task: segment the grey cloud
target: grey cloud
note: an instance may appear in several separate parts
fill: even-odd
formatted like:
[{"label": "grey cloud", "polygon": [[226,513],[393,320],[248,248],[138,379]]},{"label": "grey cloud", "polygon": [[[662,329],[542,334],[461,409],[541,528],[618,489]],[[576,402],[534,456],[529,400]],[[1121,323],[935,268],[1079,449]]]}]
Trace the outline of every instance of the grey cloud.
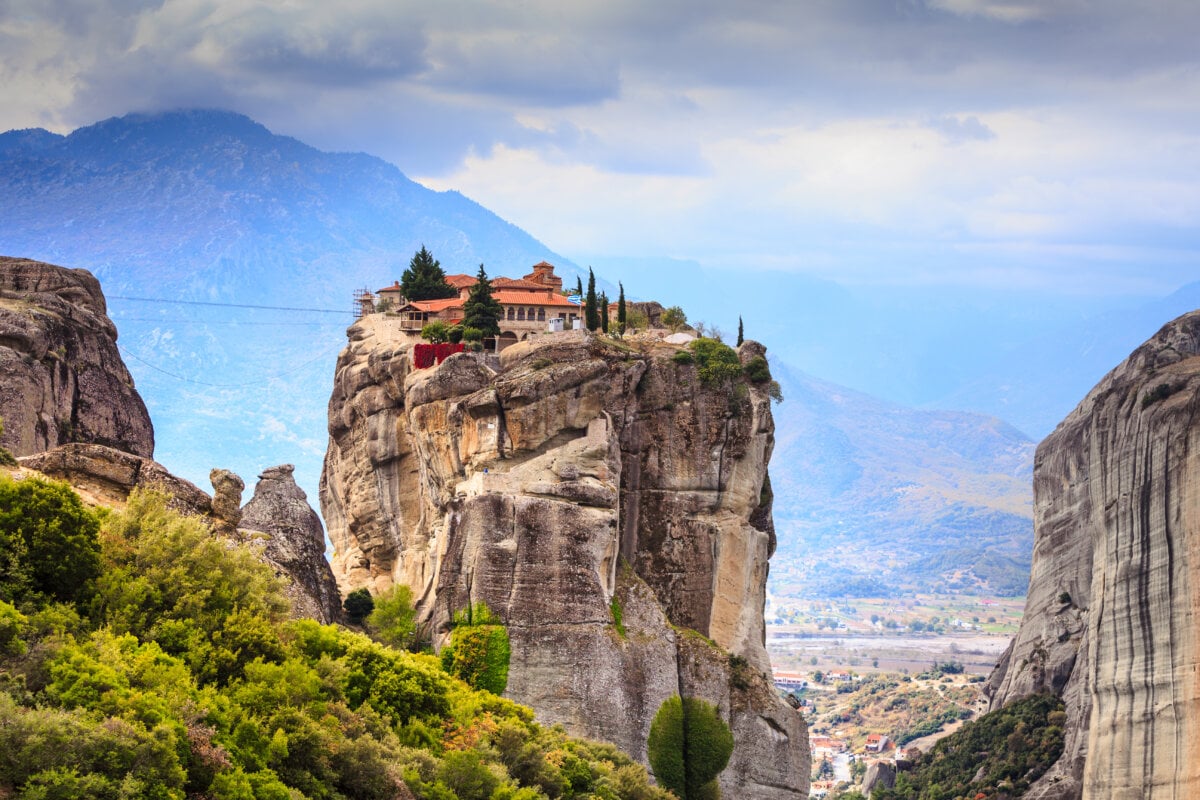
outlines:
[{"label": "grey cloud", "polygon": [[972,114],[966,117],[944,116],[932,119],[928,123],[928,127],[940,133],[948,142],[956,144],[968,141],[986,141],[996,138],[996,133]]},{"label": "grey cloud", "polygon": [[539,106],[556,106],[594,103],[617,96],[620,87],[618,59],[613,51],[595,47],[586,40],[567,34],[548,33],[534,34],[516,31],[499,31],[483,36],[457,38],[450,35],[435,52],[436,66],[428,79],[432,85],[448,89],[521,100]]},{"label": "grey cloud", "polygon": [[419,24],[403,15],[375,13],[335,13],[330,15],[272,8],[259,8],[216,25],[208,33],[205,39],[216,44],[231,62],[253,74],[282,76],[295,80],[320,84],[358,86],[365,82],[411,77],[425,69],[425,38]]}]

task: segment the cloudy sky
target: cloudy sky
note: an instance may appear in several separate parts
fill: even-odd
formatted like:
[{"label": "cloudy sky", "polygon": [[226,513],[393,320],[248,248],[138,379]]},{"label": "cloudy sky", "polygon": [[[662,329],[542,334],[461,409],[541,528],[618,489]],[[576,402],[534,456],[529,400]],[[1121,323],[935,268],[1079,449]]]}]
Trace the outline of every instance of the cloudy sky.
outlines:
[{"label": "cloudy sky", "polygon": [[460,190],[581,263],[616,256],[686,258],[711,266],[791,270],[848,282],[953,283],[1117,293],[1159,293],[1200,277],[1200,14],[1194,0],[737,0],[543,0],[406,2],[402,0],[157,0],[0,0],[0,129],[42,127],[61,132],[126,112],[201,106],[233,109],[324,149],[367,151],[385,158],[428,186]]}]

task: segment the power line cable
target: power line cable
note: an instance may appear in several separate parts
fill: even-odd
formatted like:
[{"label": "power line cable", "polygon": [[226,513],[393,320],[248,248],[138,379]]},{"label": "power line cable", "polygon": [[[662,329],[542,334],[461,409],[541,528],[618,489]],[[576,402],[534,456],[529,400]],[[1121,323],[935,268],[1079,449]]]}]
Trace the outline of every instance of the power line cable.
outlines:
[{"label": "power line cable", "polygon": [[112,295],[107,295],[108,299],[113,299],[137,302],[146,302],[172,304],[225,307],[250,309],[335,314],[353,316],[355,312],[351,311],[326,309],[289,307],[228,303],[223,303],[211,301],[193,301],[159,298],[152,298]]},{"label": "power line cable", "polygon": [[151,318],[118,316],[112,318],[114,322],[128,322],[133,321],[172,324],[248,326],[320,326],[324,327],[335,326],[342,326],[341,322],[274,322],[227,320],[200,320],[159,317]]},{"label": "power line cable", "polygon": [[341,346],[340,344],[332,348],[327,349],[317,356],[302,363],[291,369],[265,376],[263,380],[238,383],[211,383],[197,380],[173,373],[145,360],[118,343],[118,347],[122,353],[144,365],[148,368],[179,381],[192,384],[214,388],[240,388],[265,385],[280,377],[292,374],[326,357]]}]

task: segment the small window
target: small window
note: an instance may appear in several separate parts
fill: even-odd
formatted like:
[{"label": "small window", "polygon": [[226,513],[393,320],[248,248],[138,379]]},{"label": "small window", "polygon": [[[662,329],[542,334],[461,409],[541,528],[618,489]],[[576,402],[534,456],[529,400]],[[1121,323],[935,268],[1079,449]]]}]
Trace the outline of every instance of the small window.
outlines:
[{"label": "small window", "polygon": [[537,317],[538,321],[545,321],[545,308],[538,308]]},{"label": "small window", "polygon": [[522,307],[517,310],[517,321],[525,321],[525,309]]},{"label": "small window", "polygon": [[515,315],[515,311],[513,307],[507,307],[507,319],[510,321],[514,320]]}]

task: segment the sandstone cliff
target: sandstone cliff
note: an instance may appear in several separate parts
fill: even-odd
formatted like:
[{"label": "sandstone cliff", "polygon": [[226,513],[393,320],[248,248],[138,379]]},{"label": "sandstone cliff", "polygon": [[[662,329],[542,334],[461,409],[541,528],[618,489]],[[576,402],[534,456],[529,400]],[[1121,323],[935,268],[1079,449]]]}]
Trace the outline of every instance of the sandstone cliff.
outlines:
[{"label": "sandstone cliff", "polygon": [[1107,376],[1038,448],[1035,463],[1035,551],[1025,616],[1017,637],[988,682],[994,708],[1037,691],[1050,690],[1064,697],[1068,714],[1066,751],[1057,765],[1032,788],[1026,797],[1122,799],[1195,797],[1200,791],[1200,694],[1194,613],[1200,593],[1200,311],[1172,321]]},{"label": "sandstone cliff", "polygon": [[[702,697],[718,705],[736,734],[735,754],[721,780],[729,798],[792,798],[807,795],[809,762],[806,726],[799,714],[778,700],[762,673],[769,669],[763,641],[763,592],[774,537],[766,466],[774,439],[767,393],[742,383],[734,394],[702,386],[695,367],[671,360],[678,348],[644,341],[629,347],[575,331],[513,346],[490,364],[470,353],[452,357],[439,367],[413,372],[407,346],[378,314],[349,328],[350,343],[339,359],[330,407],[330,440],[321,486],[322,511],[336,550],[333,567],[343,592],[365,585],[378,592],[398,582],[411,586],[424,617],[440,637],[454,612],[482,599],[505,620],[513,643],[508,695],[576,734],[611,741],[644,761],[649,724],[662,702],[677,693]],[[740,357],[761,354],[761,346],[747,342]]]},{"label": "sandstone cliff", "polygon": [[154,436],[148,413],[118,352],[116,328],[106,315],[106,305],[97,280],[85,270],[72,270],[25,259],[0,257],[0,413],[5,427],[0,443],[18,456],[41,452],[69,442],[95,443],[149,458],[153,454]]}]

